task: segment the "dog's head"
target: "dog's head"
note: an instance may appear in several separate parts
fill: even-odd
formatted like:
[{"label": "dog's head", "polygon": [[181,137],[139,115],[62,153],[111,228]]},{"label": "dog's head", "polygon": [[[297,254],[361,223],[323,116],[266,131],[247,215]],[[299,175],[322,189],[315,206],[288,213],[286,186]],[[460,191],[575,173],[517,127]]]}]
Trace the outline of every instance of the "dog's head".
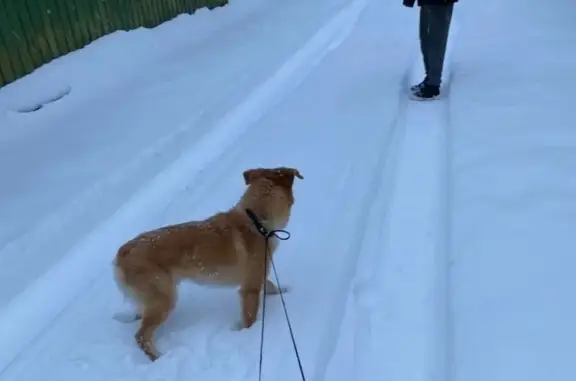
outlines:
[{"label": "dog's head", "polygon": [[303,177],[297,169],[285,167],[279,167],[275,168],[258,168],[246,170],[243,174],[246,185],[249,185],[260,179],[266,179],[271,181],[275,184],[279,186],[291,189],[293,185],[295,176],[296,177],[303,180]]}]

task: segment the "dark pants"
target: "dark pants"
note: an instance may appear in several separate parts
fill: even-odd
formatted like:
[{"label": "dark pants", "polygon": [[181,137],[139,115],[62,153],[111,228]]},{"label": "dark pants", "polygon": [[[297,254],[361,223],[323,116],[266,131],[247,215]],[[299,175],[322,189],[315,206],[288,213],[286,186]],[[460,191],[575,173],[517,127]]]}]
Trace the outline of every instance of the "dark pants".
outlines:
[{"label": "dark pants", "polygon": [[422,5],[420,8],[420,23],[419,30],[421,49],[423,57],[426,74],[425,82],[430,85],[439,86],[441,82],[450,24],[453,10],[453,4],[447,4],[445,5]]}]

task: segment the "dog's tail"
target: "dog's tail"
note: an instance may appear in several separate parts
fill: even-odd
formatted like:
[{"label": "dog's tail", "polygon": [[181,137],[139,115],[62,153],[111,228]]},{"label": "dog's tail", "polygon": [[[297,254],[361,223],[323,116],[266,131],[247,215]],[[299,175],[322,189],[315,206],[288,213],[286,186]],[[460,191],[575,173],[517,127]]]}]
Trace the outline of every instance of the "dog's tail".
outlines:
[{"label": "dog's tail", "polygon": [[[114,263],[114,277],[117,285],[123,296],[125,301],[127,301],[135,307],[138,303],[138,299],[128,281],[128,275],[125,271],[129,268],[130,256],[137,243],[133,240],[126,243],[119,248]],[[115,314],[113,319],[126,323],[141,319],[140,313],[133,311],[129,312],[124,312]]]},{"label": "dog's tail", "polygon": [[115,259],[114,264],[116,276],[117,279],[122,281],[122,284],[126,285],[125,281],[126,277],[125,270],[130,267],[130,263],[133,259],[130,255],[137,246],[137,240],[131,240],[122,245],[118,250]]},{"label": "dog's tail", "polygon": [[132,259],[130,255],[135,247],[136,247],[137,243],[133,240],[126,243],[119,248],[114,263],[115,277],[119,286],[124,293],[128,287],[129,289],[128,275],[126,272],[130,267],[130,263]]}]

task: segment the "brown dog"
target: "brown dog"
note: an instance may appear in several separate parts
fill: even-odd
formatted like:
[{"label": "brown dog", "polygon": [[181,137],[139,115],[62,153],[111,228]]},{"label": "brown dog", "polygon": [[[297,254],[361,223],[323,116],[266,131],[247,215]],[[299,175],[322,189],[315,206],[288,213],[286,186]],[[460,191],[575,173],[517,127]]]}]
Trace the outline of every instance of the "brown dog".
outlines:
[{"label": "brown dog", "polygon": [[[247,189],[237,204],[228,211],[219,213],[203,221],[195,221],[164,227],[141,234],[123,245],[117,252],[115,266],[116,278],[122,290],[138,304],[139,314],[134,319],[142,319],[140,328],[135,337],[139,346],[152,361],[156,360],[159,355],[153,343],[153,333],[167,318],[175,305],[177,297],[177,286],[180,280],[187,279],[201,285],[240,286],[239,292],[241,300],[242,319],[237,328],[249,328],[256,321],[260,300],[260,293],[266,281],[266,294],[277,294],[285,289],[279,288],[267,278],[269,263],[265,256],[265,239],[246,211],[252,210],[259,223],[268,230],[283,229],[288,223],[294,199],[292,189],[294,177],[303,178],[297,169],[280,167],[269,169],[262,168],[246,170],[243,174]],[[278,238],[269,238],[270,259],[278,245]]]}]

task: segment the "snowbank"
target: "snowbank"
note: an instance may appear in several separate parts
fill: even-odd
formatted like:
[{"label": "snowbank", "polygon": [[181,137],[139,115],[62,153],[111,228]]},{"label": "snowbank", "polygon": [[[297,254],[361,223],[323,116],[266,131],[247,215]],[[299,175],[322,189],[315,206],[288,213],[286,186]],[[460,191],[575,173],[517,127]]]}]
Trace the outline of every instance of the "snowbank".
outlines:
[{"label": "snowbank", "polygon": [[142,27],[129,31],[117,31],[104,36],[92,42],[85,47],[49,62],[28,75],[0,89],[0,128],[3,124],[2,119],[3,114],[22,111],[27,112],[35,110],[38,106],[64,96],[78,98],[96,97],[100,94],[113,89],[126,81],[139,81],[143,73],[148,72],[147,76],[154,76],[154,62],[170,55],[176,55],[184,49],[193,49],[194,44],[205,39],[209,35],[242,19],[262,8],[265,0],[230,0],[229,5],[211,10],[204,8],[200,9],[193,14],[183,14],[170,21],[150,29]]}]

